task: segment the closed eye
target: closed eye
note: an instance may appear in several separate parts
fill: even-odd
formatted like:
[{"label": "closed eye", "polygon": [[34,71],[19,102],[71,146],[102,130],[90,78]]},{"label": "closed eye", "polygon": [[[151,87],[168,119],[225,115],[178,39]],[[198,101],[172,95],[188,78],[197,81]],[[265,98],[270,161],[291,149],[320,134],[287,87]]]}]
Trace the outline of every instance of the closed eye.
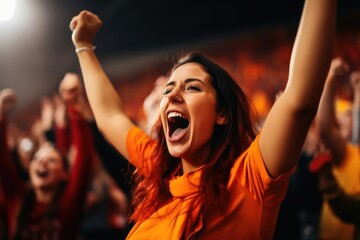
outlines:
[{"label": "closed eye", "polygon": [[194,86],[190,85],[191,86],[187,86],[186,89],[188,91],[197,92],[201,90],[199,87]]},{"label": "closed eye", "polygon": [[162,94],[166,96],[167,95],[173,90],[171,89],[165,89]]},{"label": "closed eye", "polygon": [[54,162],[54,163],[58,162],[58,159],[51,157],[47,160],[50,162]]}]

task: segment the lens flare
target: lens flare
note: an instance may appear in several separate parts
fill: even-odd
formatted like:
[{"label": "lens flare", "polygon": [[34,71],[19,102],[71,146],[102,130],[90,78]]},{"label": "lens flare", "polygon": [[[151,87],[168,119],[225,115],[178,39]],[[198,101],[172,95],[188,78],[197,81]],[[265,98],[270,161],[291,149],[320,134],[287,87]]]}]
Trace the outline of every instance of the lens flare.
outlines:
[{"label": "lens flare", "polygon": [[15,7],[16,0],[1,0],[0,3],[0,21],[7,21],[11,19],[13,15]]}]

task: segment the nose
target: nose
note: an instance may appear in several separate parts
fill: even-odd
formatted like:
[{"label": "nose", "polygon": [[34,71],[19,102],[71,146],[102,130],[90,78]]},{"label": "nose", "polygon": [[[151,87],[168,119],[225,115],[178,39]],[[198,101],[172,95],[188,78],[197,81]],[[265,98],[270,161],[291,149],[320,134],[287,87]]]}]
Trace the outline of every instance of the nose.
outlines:
[{"label": "nose", "polygon": [[48,161],[44,158],[41,158],[37,160],[37,164],[40,165],[46,165]]},{"label": "nose", "polygon": [[180,95],[178,90],[174,89],[167,95],[167,96],[170,102],[173,103],[178,103],[182,102],[183,99],[182,98]]},{"label": "nose", "polygon": [[170,102],[174,103],[178,102],[176,103],[180,103],[182,100],[182,99],[179,95],[174,95],[170,97],[168,97]]}]

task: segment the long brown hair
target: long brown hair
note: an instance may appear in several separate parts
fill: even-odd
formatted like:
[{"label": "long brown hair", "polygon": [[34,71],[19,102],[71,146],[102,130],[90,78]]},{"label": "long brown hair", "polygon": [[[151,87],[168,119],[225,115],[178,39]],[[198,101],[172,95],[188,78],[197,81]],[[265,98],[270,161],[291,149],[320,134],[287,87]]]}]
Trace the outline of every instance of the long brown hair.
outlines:
[{"label": "long brown hair", "polygon": [[[204,200],[204,210],[212,209],[215,206],[224,206],[228,197],[227,185],[229,178],[230,171],[236,159],[250,144],[254,139],[257,133],[255,129],[255,114],[245,94],[229,74],[221,67],[203,55],[198,53],[191,53],[181,58],[172,68],[171,73],[179,67],[187,63],[197,63],[203,66],[204,70],[213,78],[211,82],[217,94],[217,111],[222,111],[225,115],[228,122],[224,125],[216,125],[211,140],[211,153],[202,171],[200,186]],[[152,171],[149,177],[137,176],[137,186],[133,200],[133,206],[136,208],[131,218],[138,221],[147,218],[172,198],[169,189],[169,181],[179,167],[180,159],[172,157],[169,152],[166,143],[165,135],[160,120],[155,127],[157,134],[159,143],[155,152],[152,164]]]}]

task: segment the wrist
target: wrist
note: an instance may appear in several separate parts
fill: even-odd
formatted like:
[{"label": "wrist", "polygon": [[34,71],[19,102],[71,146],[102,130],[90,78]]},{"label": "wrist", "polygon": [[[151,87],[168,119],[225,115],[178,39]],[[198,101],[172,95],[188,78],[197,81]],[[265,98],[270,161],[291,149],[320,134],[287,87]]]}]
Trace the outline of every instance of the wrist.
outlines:
[{"label": "wrist", "polygon": [[80,46],[76,46],[75,51],[77,53],[79,53],[83,51],[94,51],[96,48],[96,46],[90,45],[84,45]]}]

